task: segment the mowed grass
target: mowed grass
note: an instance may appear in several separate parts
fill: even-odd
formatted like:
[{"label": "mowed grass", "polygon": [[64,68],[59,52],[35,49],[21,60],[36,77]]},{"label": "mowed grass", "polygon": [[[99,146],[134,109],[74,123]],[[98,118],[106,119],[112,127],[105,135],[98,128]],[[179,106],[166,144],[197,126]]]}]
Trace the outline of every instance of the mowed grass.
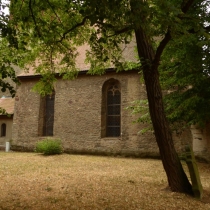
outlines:
[{"label": "mowed grass", "polygon": [[210,165],[202,163],[198,164],[201,178],[204,190],[204,196],[202,200],[197,200],[184,194],[176,193],[166,190],[167,184],[167,179],[160,160],[108,157],[71,155],[65,154],[53,156],[44,156],[34,153],[20,153],[12,152],[10,153],[0,152],[0,209],[35,210],[69,209],[80,210],[93,210],[97,209],[102,210],[177,210],[185,209],[200,210],[210,209]]}]

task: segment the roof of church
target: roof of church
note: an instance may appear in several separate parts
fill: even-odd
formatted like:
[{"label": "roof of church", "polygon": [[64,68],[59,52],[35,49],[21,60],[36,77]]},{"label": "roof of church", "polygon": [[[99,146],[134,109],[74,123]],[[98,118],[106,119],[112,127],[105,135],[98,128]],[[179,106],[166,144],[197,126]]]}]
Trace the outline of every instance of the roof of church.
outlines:
[{"label": "roof of church", "polygon": [[6,97],[2,96],[4,97],[0,98],[0,107],[4,109],[5,109],[8,114],[13,114],[14,112],[14,102],[15,102],[14,98],[10,97]]},{"label": "roof of church", "polygon": [[[84,72],[88,71],[90,68],[90,64],[85,62],[86,56],[86,51],[90,49],[91,48],[87,45],[85,45],[77,47],[78,56],[76,58],[76,68],[78,68],[81,73]],[[125,58],[126,61],[135,61],[137,60],[135,54],[135,49],[136,43],[135,41],[131,41],[130,43],[125,45],[121,45],[122,50],[122,54],[123,58]],[[29,70],[27,71],[23,71],[17,76],[20,77],[36,76],[39,76],[39,74],[35,73],[33,69],[34,68],[29,68]],[[113,65],[112,67],[109,68],[113,68]]]}]

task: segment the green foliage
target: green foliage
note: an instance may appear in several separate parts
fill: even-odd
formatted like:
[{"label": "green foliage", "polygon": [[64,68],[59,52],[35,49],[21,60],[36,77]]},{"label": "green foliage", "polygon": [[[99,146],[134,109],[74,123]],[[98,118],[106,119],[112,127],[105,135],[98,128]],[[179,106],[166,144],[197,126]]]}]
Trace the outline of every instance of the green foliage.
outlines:
[{"label": "green foliage", "polygon": [[35,149],[35,152],[39,153],[43,153],[45,155],[52,155],[61,154],[63,151],[62,145],[60,140],[58,139],[44,139],[44,140],[37,142]]},{"label": "green foliage", "polygon": [[[4,36],[8,39],[2,48],[8,54],[8,58],[15,58],[12,62],[16,59],[19,66],[24,67],[32,66],[35,72],[43,76],[33,89],[43,95],[49,94],[52,90],[56,81],[54,73],[59,73],[65,79],[72,79],[76,77],[78,73],[78,69],[75,63],[78,55],[77,48],[82,45],[90,46],[86,49],[86,61],[90,66],[89,74],[104,74],[105,70],[110,67],[115,67],[117,71],[135,69],[139,69],[148,64],[152,66],[152,62],[142,57],[137,57],[136,61],[124,59],[123,54],[124,46],[133,40],[135,29],[142,27],[146,35],[145,38],[152,46],[155,53],[158,53],[158,49],[168,30],[170,31],[171,40],[165,48],[162,54],[159,68],[162,87],[165,90],[171,90],[170,94],[166,94],[164,98],[166,113],[169,121],[173,126],[178,125],[184,126],[194,124],[204,125],[210,118],[210,112],[208,108],[210,104],[209,66],[210,62],[209,51],[209,30],[207,26],[210,21],[210,16],[208,10],[210,1],[197,1],[192,4],[187,12],[183,11],[184,4],[190,4],[190,1],[172,0],[165,1],[153,0],[149,1],[133,0],[129,1],[125,0],[111,0],[59,1],[55,0],[51,1],[30,0],[20,1],[11,1],[10,9],[13,16],[10,20],[4,14],[4,22],[2,22],[2,28]],[[14,74],[9,70],[7,65],[2,65],[2,77],[13,77]],[[3,91],[7,88],[6,84],[0,82]],[[144,122],[146,118],[142,117],[137,121]],[[2,63],[8,63],[8,61],[2,60]],[[2,59],[4,58],[5,53],[2,53]],[[14,52],[20,57],[14,56]],[[5,47],[7,43],[10,48]]]},{"label": "green foliage", "polygon": [[[162,87],[164,94],[164,100],[165,112],[171,128],[173,130],[180,131],[191,125],[197,125],[203,128],[210,120],[210,112],[209,108],[210,104],[210,82],[209,75],[210,59],[209,55],[210,51],[209,32],[209,12],[207,8],[209,7],[209,1],[199,2],[195,3],[187,14],[188,18],[179,18],[174,19],[174,23],[171,32],[173,38],[163,51],[161,62],[159,68],[160,78]],[[134,109],[137,112],[143,117],[141,108],[142,107],[141,103],[136,102]],[[170,4],[172,7],[172,3],[168,3],[163,1],[165,6]],[[148,116],[147,122],[150,122],[150,117]],[[140,117],[138,121],[142,122],[142,117]],[[180,14],[176,16],[180,17]]]},{"label": "green foliage", "polygon": [[[18,44],[19,49],[24,49],[24,57],[21,61],[22,66],[26,68],[29,66],[33,68],[34,72],[43,75],[44,79],[35,87],[35,90],[42,94],[46,91],[42,89],[50,87],[45,84],[45,78],[50,76],[48,74],[60,73],[64,79],[71,79],[76,77],[78,69],[75,65],[75,60],[78,54],[77,51],[77,46],[83,45],[87,39],[91,36],[89,35],[90,29],[84,25],[77,28],[77,24],[82,21],[83,18],[79,12],[80,3],[68,1],[28,1],[24,2],[16,1],[12,1],[10,8],[14,18],[9,22],[16,27],[14,28],[18,34]],[[51,88],[55,80],[51,79],[47,82],[51,82]],[[69,30],[70,28],[74,28],[74,30]]]},{"label": "green foliage", "polygon": [[[6,110],[0,107],[0,115],[3,115],[7,114]],[[8,116],[9,116],[9,115],[8,114]]]},{"label": "green foliage", "polygon": [[37,92],[42,96],[51,95],[54,88],[54,83],[56,80],[55,75],[50,73],[47,73],[41,76],[43,77],[34,85],[32,90],[35,92]]},{"label": "green foliage", "polygon": [[[201,24],[205,25],[205,20],[209,20],[209,15],[205,9],[205,2],[202,6],[198,4],[193,6],[194,10],[190,15],[196,17],[196,15],[202,14],[200,21],[188,26],[191,33],[181,35],[171,42],[166,48],[163,54],[163,59],[159,69],[162,86],[166,93],[164,97],[165,109],[169,122],[178,129],[188,127],[193,124],[203,127],[210,121],[210,112],[209,108],[210,104],[210,81],[209,77],[210,73],[210,60],[209,56],[210,50],[210,44],[208,32],[204,30],[204,26],[201,28]],[[194,29],[192,30],[193,26],[194,24]]]},{"label": "green foliage", "polygon": [[[124,46],[133,40],[134,29],[143,28],[146,35],[144,39],[151,43],[154,52],[158,54],[158,49],[167,32],[170,31],[171,40],[164,49],[159,67],[161,83],[164,90],[170,90],[170,94],[165,95],[164,100],[167,117],[172,126],[179,125],[184,126],[194,124],[205,125],[206,122],[210,120],[210,112],[208,108],[210,104],[209,75],[210,60],[209,53],[209,31],[208,24],[210,21],[210,17],[208,9],[210,1],[196,1],[191,5],[191,1],[171,0],[165,1],[153,0],[149,1],[133,0],[129,1],[125,0],[111,0],[59,1],[55,0],[51,1],[30,0],[20,1],[11,1],[10,9],[13,16],[10,20],[4,14],[4,22],[2,22],[3,37],[7,37],[7,44],[15,49],[8,48],[2,45],[2,49],[9,49],[7,53],[13,53],[8,55],[9,58],[17,58],[14,53],[18,48],[18,65],[27,68],[28,65],[32,66],[35,71],[43,76],[33,89],[43,95],[49,94],[53,89],[55,81],[54,73],[59,73],[65,79],[72,79],[76,77],[79,72],[75,63],[78,55],[77,48],[82,45],[90,46],[86,49],[86,61],[90,66],[89,74],[103,74],[108,67],[115,67],[117,71],[135,69],[139,69],[148,64],[152,66],[152,62],[143,57],[137,57],[135,61],[124,59],[123,54]],[[9,74],[12,70],[5,69],[8,65],[2,65],[2,77],[13,77],[13,73]],[[190,5],[186,13],[183,8],[189,4]],[[2,82],[3,92],[7,85]],[[146,120],[141,117],[139,121]],[[4,59],[2,63],[8,63]]]},{"label": "green foliage", "polygon": [[20,59],[19,53],[17,51],[17,40],[15,36],[15,31],[11,26],[9,23],[10,18],[8,13],[9,9],[9,2],[11,2],[7,0],[3,1],[1,0],[0,3],[0,55],[0,87],[2,92],[9,91],[12,97],[16,96],[15,95],[15,88],[11,85],[11,81],[14,83],[19,84],[19,82],[16,76],[15,69],[14,69],[18,62],[18,59]]},{"label": "green foliage", "polygon": [[145,123],[147,126],[141,130],[140,129],[139,133],[143,134],[149,131],[153,130],[152,125],[152,124],[149,112],[148,100],[137,100],[130,103],[132,104],[125,109],[130,110],[131,110],[131,113],[137,117],[139,117],[133,122],[136,123]]}]

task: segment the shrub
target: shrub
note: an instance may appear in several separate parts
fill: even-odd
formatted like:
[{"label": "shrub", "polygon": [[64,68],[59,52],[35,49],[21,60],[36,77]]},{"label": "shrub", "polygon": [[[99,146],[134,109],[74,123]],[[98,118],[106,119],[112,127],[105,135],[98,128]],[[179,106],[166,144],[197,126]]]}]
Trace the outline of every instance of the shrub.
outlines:
[{"label": "shrub", "polygon": [[39,153],[43,153],[45,155],[50,155],[61,154],[63,151],[61,141],[58,139],[45,139],[36,143],[35,152]]}]

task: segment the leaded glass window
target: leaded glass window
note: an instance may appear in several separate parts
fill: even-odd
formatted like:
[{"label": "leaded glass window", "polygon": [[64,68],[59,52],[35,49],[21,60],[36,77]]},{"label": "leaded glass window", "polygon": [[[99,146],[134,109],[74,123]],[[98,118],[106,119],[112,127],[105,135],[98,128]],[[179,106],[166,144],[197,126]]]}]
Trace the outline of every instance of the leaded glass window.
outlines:
[{"label": "leaded glass window", "polygon": [[46,100],[45,103],[45,117],[44,121],[43,132],[44,136],[53,136],[54,117],[54,107],[55,95],[54,93],[50,95],[47,95],[45,99]]},{"label": "leaded glass window", "polygon": [[121,95],[119,87],[119,84],[115,84],[115,83],[109,85],[107,91],[107,121],[106,136],[109,137],[116,137],[120,136],[121,113]]}]

